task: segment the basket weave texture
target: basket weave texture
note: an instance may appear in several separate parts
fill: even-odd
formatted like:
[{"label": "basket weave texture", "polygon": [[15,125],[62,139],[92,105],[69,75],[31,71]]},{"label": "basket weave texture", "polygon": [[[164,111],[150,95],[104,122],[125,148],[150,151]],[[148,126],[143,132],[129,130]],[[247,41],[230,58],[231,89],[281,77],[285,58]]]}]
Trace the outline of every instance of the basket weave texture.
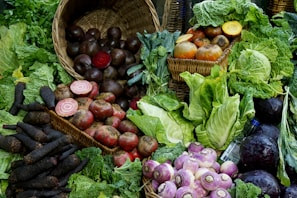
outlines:
[{"label": "basket weave texture", "polygon": [[273,15],[282,11],[294,12],[295,11],[293,1],[295,0],[270,0],[268,6],[268,8],[267,9],[270,14]]},{"label": "basket weave texture", "polygon": [[67,26],[74,23],[82,27],[86,31],[90,28],[98,28],[101,32],[102,35],[106,35],[107,30],[109,27],[116,26],[121,28],[122,32],[122,38],[125,39],[130,35],[135,35],[136,31],[142,33],[146,31],[150,33],[160,30],[160,24],[157,13],[151,0],[82,0],[61,0],[55,14],[52,26],[52,37],[55,51],[63,68],[72,76],[77,79],[82,79],[84,78],[73,70],[73,60],[68,56],[66,51],[67,43],[65,36],[65,30]]},{"label": "basket weave texture", "polygon": [[51,119],[51,123],[54,129],[58,130],[64,133],[65,134],[71,135],[75,142],[79,145],[83,147],[99,147],[102,151],[103,154],[112,154],[119,150],[119,147],[111,148],[107,147],[103,145],[87,134],[80,130],[72,124],[67,120],[59,116],[52,110],[48,110],[49,115],[50,113]]},{"label": "basket weave texture", "polygon": [[224,69],[226,69],[228,65],[228,57],[235,42],[239,40],[239,38],[234,38],[236,39],[233,39],[229,46],[225,49],[222,55],[218,60],[214,61],[208,61],[192,59],[185,59],[169,57],[167,58],[168,64],[168,68],[173,80],[182,82],[184,81],[180,76],[179,74],[185,71],[188,71],[193,74],[194,73],[198,73],[205,76],[209,75],[212,67],[216,64],[221,66]]}]

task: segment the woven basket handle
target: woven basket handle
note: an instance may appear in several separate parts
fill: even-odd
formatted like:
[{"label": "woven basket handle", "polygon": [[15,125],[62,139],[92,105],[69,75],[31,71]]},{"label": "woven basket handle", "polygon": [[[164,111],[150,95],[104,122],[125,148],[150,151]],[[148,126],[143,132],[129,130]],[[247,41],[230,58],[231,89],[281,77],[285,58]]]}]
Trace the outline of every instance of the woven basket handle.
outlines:
[{"label": "woven basket handle", "polygon": [[153,22],[156,29],[156,31],[160,31],[162,30],[158,16],[157,12],[153,3],[151,0],[145,0],[145,1],[149,7],[150,11],[152,15]]},{"label": "woven basket handle", "polygon": [[166,0],[165,2],[163,15],[162,22],[162,29],[166,29],[168,20],[169,20],[169,16],[171,9],[172,0]]}]

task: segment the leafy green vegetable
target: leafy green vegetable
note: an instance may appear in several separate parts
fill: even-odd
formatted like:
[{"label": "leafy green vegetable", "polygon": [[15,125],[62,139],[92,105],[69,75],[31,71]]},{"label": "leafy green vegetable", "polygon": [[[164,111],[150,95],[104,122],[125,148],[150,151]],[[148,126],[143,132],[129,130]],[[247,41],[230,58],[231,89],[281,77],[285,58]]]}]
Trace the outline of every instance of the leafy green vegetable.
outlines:
[{"label": "leafy green vegetable", "polygon": [[175,146],[171,147],[164,145],[160,145],[156,151],[152,154],[151,158],[154,160],[160,162],[158,163],[163,163],[169,160],[172,162],[186,150],[186,148],[183,144],[179,143],[178,142]]},{"label": "leafy green vegetable", "polygon": [[93,198],[102,197],[111,197],[115,195],[119,195],[124,198],[136,197],[140,197],[141,185],[142,172],[142,168],[141,161],[137,159],[133,162],[127,160],[123,166],[119,167],[114,167],[111,155],[107,155],[103,156],[102,151],[98,148],[92,147],[88,147],[83,149],[76,152],[78,156],[82,159],[88,158],[89,161],[86,167],[79,173],[73,174],[68,181],[68,185],[72,190],[69,196],[70,198],[87,197]]},{"label": "leafy green vegetable", "polygon": [[[218,65],[215,65],[211,71],[211,75],[205,77],[197,73],[195,74],[191,74],[187,71],[180,74],[180,76],[184,79],[190,90],[189,97],[189,104],[184,103],[184,107],[183,116],[195,124],[195,132],[199,142],[200,142],[205,146],[220,150],[224,150],[235,137],[240,134],[246,121],[254,116],[253,103],[251,105],[247,99],[240,100],[240,96],[237,94],[229,96],[227,84],[227,75],[226,71],[222,71]],[[250,94],[245,97],[250,99]]]},{"label": "leafy green vegetable", "polygon": [[182,113],[183,107],[177,99],[172,96],[164,94],[165,95],[159,94],[155,96],[145,96],[139,101],[137,103],[139,110],[137,111],[130,109],[127,112],[127,118],[137,125],[145,134],[151,136],[156,137],[159,143],[164,144],[168,146],[173,146],[180,142],[187,145],[195,139],[193,131],[194,127],[192,123],[188,120],[184,118]]},{"label": "leafy green vegetable", "polygon": [[[234,180],[235,186],[228,190],[230,193],[232,198],[240,198],[253,197],[255,198],[260,196],[262,192],[260,188],[252,183],[246,183],[239,179],[236,179]],[[265,195],[265,198],[267,198],[270,196]]]}]

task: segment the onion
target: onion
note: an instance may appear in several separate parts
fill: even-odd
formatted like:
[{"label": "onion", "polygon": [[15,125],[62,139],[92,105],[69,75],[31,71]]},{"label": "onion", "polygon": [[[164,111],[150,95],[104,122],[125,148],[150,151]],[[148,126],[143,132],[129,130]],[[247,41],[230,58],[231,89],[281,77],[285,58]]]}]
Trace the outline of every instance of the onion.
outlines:
[{"label": "onion", "polygon": [[148,160],[144,162],[142,168],[143,175],[147,178],[150,178],[150,180],[153,176],[153,171],[156,166],[160,165],[160,163],[154,160]]},{"label": "onion", "polygon": [[234,161],[229,160],[227,161],[226,161],[221,164],[220,171],[221,173],[225,173],[231,177],[231,178],[235,178],[237,176],[238,172],[238,168],[236,164],[237,163],[232,162]]},{"label": "onion", "polygon": [[181,169],[177,171],[175,175],[175,182],[177,186],[178,187],[185,186],[189,186],[193,185],[195,177],[194,176],[192,172],[188,170],[184,169]]},{"label": "onion", "polygon": [[204,147],[200,142],[191,142],[188,147],[188,149],[187,149],[189,153],[196,153],[201,151]]},{"label": "onion", "polygon": [[186,160],[190,158],[190,155],[188,153],[184,153],[180,155],[174,160],[174,166],[176,170],[178,170],[182,168],[183,168],[183,164]]},{"label": "onion", "polygon": [[201,185],[207,190],[211,191],[217,189],[219,187],[220,183],[220,178],[218,174],[218,173],[210,171],[207,172],[205,172],[202,176],[201,174],[200,182],[201,180]]},{"label": "onion", "polygon": [[211,192],[209,198],[232,198],[230,194],[227,190],[222,188],[219,188]]},{"label": "onion", "polygon": [[155,179],[159,184],[160,182],[160,184],[164,182],[172,179],[174,174],[174,169],[170,164],[166,163],[163,163],[159,165],[154,168],[153,173],[153,179]]},{"label": "onion", "polygon": [[198,171],[199,167],[199,161],[196,159],[191,157],[189,158],[184,161],[182,169],[184,169],[188,170],[192,172],[192,174],[194,174]]},{"label": "onion", "polygon": [[220,181],[220,187],[226,189],[228,189],[232,187],[233,183],[233,182],[232,178],[228,175],[224,173],[219,173]]},{"label": "onion", "polygon": [[192,156],[197,159],[199,160],[199,166],[202,167],[207,167],[205,168],[211,167],[216,160],[217,158],[217,154],[215,150],[211,148],[205,148],[201,150],[201,151],[197,153],[193,153]]},{"label": "onion", "polygon": [[175,195],[175,198],[198,198],[198,194],[197,193],[192,187],[188,186],[183,186],[179,188],[178,188]]},{"label": "onion", "polygon": [[55,111],[59,116],[63,117],[67,117],[72,116],[77,112],[78,108],[78,103],[75,99],[71,98],[66,98],[57,102],[56,106],[55,107]]},{"label": "onion", "polygon": [[175,196],[177,189],[177,188],[174,182],[172,181],[165,181],[165,182],[160,184],[157,190],[158,191],[158,195],[162,197],[163,198],[173,198]]}]

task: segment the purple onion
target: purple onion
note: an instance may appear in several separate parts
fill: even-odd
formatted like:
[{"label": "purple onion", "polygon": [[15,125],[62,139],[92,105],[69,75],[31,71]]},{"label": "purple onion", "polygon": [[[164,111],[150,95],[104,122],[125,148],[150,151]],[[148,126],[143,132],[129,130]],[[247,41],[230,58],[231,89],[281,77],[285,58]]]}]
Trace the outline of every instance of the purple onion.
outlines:
[{"label": "purple onion", "polygon": [[160,184],[157,190],[158,191],[158,195],[162,197],[163,198],[171,198],[175,197],[175,196],[177,189],[177,188],[174,182],[172,181],[165,181],[165,182]]},{"label": "purple onion", "polygon": [[178,170],[182,168],[183,166],[184,161],[185,161],[190,158],[190,155],[187,153],[183,153],[174,160],[174,166],[176,170]]},{"label": "purple onion", "polygon": [[227,190],[222,188],[218,188],[218,189],[212,191],[210,194],[209,198],[232,198],[230,194]]},{"label": "purple onion", "polygon": [[206,172],[210,171],[208,168],[202,167],[200,168],[199,168],[195,174],[195,179],[200,179],[202,175]]},{"label": "purple onion", "polygon": [[219,187],[226,189],[227,189],[231,188],[233,184],[233,180],[232,179],[228,174],[224,173],[219,173],[220,180],[220,184]]},{"label": "purple onion", "polygon": [[179,169],[181,170],[178,170],[174,177],[175,177],[175,182],[177,186],[177,187],[186,186],[191,186],[194,182],[195,177],[194,176],[192,172],[188,170],[184,169]]},{"label": "purple onion", "polygon": [[199,166],[202,167],[207,167],[205,168],[211,167],[216,160],[217,158],[217,154],[215,150],[211,148],[205,148],[201,150],[201,151],[197,153],[193,153],[192,156],[197,159],[199,160]]},{"label": "purple onion", "polygon": [[201,185],[201,181],[197,179],[193,181],[195,182],[194,183],[192,187],[197,193],[198,197],[205,197],[207,196],[209,192]]},{"label": "purple onion", "polygon": [[188,170],[192,172],[192,174],[194,174],[198,171],[199,167],[199,161],[195,158],[192,157],[188,158],[188,159],[184,161],[182,169],[184,169]]},{"label": "purple onion", "polygon": [[183,186],[179,188],[178,188],[176,192],[175,198],[198,198],[197,192],[191,187],[189,186]]},{"label": "purple onion", "polygon": [[188,149],[187,149],[189,153],[195,153],[200,152],[203,148],[204,150],[204,146],[199,142],[191,142],[188,147]]},{"label": "purple onion", "polygon": [[201,184],[206,190],[211,191],[212,191],[218,188],[220,184],[220,178],[218,173],[210,171],[207,171],[209,172],[205,172],[202,176],[201,174],[200,182],[201,180]]},{"label": "purple onion", "polygon": [[174,169],[170,164],[166,163],[163,163],[159,165],[154,168],[153,173],[153,179],[155,179],[159,184],[160,182],[160,184],[164,182],[172,179],[174,174]]},{"label": "purple onion", "polygon": [[235,178],[237,176],[238,172],[238,168],[236,164],[237,163],[232,162],[234,161],[229,160],[227,161],[226,161],[221,164],[220,171],[221,173],[225,173],[231,177],[231,178]]},{"label": "purple onion", "polygon": [[143,175],[147,178],[151,179],[153,176],[153,171],[156,166],[160,165],[160,163],[154,160],[148,160],[144,162],[142,168]]}]

